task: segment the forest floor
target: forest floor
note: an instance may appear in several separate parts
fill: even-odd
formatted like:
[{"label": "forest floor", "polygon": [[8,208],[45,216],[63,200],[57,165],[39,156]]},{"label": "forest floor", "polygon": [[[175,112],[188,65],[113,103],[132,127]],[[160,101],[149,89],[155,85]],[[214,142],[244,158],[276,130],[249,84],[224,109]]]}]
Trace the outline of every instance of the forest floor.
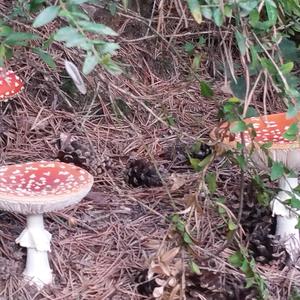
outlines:
[{"label": "forest floor", "polygon": [[[26,82],[25,91],[16,98],[3,106],[4,114],[0,130],[0,164],[8,164],[39,160],[56,160],[61,133],[70,135],[84,145],[92,145],[96,155],[91,159],[103,164],[94,171],[95,182],[92,192],[76,206],[44,216],[46,227],[52,235],[51,265],[54,276],[54,284],[40,291],[23,283],[21,275],[27,253],[14,242],[26,224],[23,216],[6,212],[0,212],[0,300],[49,299],[55,300],[90,299],[152,299],[154,288],[157,296],[164,289],[161,299],[260,299],[255,288],[245,288],[245,275],[229,264],[228,259],[240,245],[249,246],[251,234],[260,228],[270,228],[271,219],[269,208],[258,208],[248,183],[245,194],[246,208],[256,211],[242,221],[234,242],[222,252],[217,251],[226,242],[227,227],[215,204],[216,199],[225,198],[225,208],[233,216],[238,214],[240,181],[239,170],[224,158],[217,158],[209,168],[217,177],[217,190],[211,197],[200,191],[203,174],[194,171],[184,157],[182,150],[200,140],[209,143],[209,133],[218,123],[218,110],[231,94],[224,87],[223,78],[219,72],[221,64],[217,51],[219,41],[213,39],[214,29],[197,27],[186,9],[175,5],[179,1],[161,1],[151,14],[146,6],[152,1],[147,1],[141,15],[134,10],[120,11],[113,17],[106,9],[97,6],[89,7],[88,11],[96,21],[110,26],[119,33],[117,40],[121,47],[116,58],[122,65],[125,73],[116,77],[98,69],[85,78],[89,92],[83,96],[75,90],[64,70],[63,62],[66,58],[81,67],[82,59],[77,50],[64,48],[55,42],[49,50],[58,66],[55,70],[49,68],[34,54],[25,48],[17,48],[8,65]],[[300,285],[300,273],[292,266],[283,266],[280,259],[271,259],[265,264],[257,262],[255,270],[265,280],[269,294],[268,299],[288,299],[295,287]],[[163,172],[164,184],[160,187],[130,187],[123,178],[131,159],[142,159],[150,162]],[[201,97],[199,83],[191,72],[192,58],[184,50],[185,42],[196,42],[202,36],[209,39],[209,44],[196,50],[202,58],[197,73],[201,80],[210,82],[214,92],[212,97]],[[186,222],[186,228],[192,237],[192,243],[186,248],[177,220],[177,230],[169,219],[174,213]],[[9,15],[13,8],[9,0],[0,3],[0,15]],[[9,21],[17,30],[30,30],[28,23],[14,20]],[[267,105],[269,113],[282,110],[281,103],[271,101]],[[160,280],[141,285],[149,270]],[[48,35],[56,29],[55,23],[43,28],[43,34]],[[264,111],[259,98],[254,100],[257,108]]]}]

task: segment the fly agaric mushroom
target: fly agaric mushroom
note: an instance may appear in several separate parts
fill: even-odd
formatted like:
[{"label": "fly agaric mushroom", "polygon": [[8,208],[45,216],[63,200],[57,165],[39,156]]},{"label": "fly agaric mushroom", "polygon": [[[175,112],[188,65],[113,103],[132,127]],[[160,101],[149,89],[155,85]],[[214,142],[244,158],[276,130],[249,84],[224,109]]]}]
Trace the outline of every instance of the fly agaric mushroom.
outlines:
[{"label": "fly agaric mushroom", "polygon": [[[253,129],[249,128],[244,132],[244,139],[247,149],[251,148],[251,155],[253,163],[260,169],[266,169],[269,157],[276,162],[282,162],[288,169],[297,173],[300,171],[300,145],[299,140],[292,141],[284,138],[283,134],[288,130],[291,125],[297,122],[297,117],[287,118],[286,113],[281,113],[257,117],[245,119],[244,122],[252,125]],[[300,198],[293,193],[293,189],[298,186],[298,175],[292,176],[283,175],[279,180],[279,187],[281,190],[271,202],[272,213],[276,218],[277,223],[276,228],[276,235],[280,235],[280,240],[284,243],[286,250],[293,261],[300,255],[300,231],[294,227],[298,224],[298,218],[300,211],[289,207],[282,203],[291,198],[291,192],[298,200]],[[225,122],[219,128],[215,128],[210,135],[213,141],[221,140],[221,145],[226,149],[235,148],[238,142],[241,143],[241,134],[235,135],[229,132],[229,124]],[[269,142],[273,142],[270,148],[263,150],[258,146]],[[254,128],[255,132],[250,133]]]},{"label": "fly agaric mushroom", "polygon": [[76,166],[60,162],[39,161],[0,167],[0,208],[7,211],[20,213],[26,215],[27,221],[27,226],[16,240],[21,246],[27,248],[27,255],[26,266],[24,272],[25,279],[36,285],[38,288],[42,288],[44,284],[50,284],[52,281],[52,271],[50,267],[47,253],[50,249],[51,234],[44,228],[43,213],[55,211],[79,202],[90,190],[93,184],[93,176],[86,171]]},{"label": "fly agaric mushroom", "polygon": [[24,84],[22,80],[12,71],[11,70],[5,71],[1,66],[0,68],[0,102],[3,101],[5,102],[19,93],[24,89]]}]

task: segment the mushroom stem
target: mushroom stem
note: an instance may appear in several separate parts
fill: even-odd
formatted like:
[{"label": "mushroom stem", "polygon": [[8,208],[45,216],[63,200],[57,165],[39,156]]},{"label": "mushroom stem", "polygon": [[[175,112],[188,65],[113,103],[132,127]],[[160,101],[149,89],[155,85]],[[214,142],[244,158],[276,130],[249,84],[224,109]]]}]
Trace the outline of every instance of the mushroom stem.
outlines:
[{"label": "mushroom stem", "polygon": [[[292,197],[286,192],[292,192],[294,188],[298,186],[298,177],[291,177],[283,176],[279,182],[279,186],[281,190],[277,195],[272,201],[271,204],[273,215],[276,215],[276,235],[280,235],[280,240],[284,243],[286,250],[290,256],[293,262],[298,258],[300,251],[300,234],[299,230],[295,228],[298,222],[298,214],[296,214],[300,212],[294,209],[290,208],[282,203]],[[300,198],[296,195],[293,195],[297,198]]]},{"label": "mushroom stem", "polygon": [[16,239],[16,243],[19,243],[23,247],[27,247],[27,255],[26,266],[24,272],[25,279],[36,285],[40,289],[46,284],[50,284],[52,281],[52,271],[49,264],[48,255],[48,251],[50,251],[50,247],[51,235],[44,227],[43,217],[42,213],[37,215],[27,215],[27,225],[19,237]]}]

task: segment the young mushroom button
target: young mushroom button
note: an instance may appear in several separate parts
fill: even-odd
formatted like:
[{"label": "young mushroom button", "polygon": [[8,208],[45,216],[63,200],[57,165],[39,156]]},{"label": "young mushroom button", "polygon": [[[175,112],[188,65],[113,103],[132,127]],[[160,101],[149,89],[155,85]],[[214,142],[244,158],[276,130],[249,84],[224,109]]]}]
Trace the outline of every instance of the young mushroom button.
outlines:
[{"label": "young mushroom button", "polygon": [[19,93],[24,89],[24,84],[23,82],[13,71],[9,70],[7,71],[0,67],[0,101],[7,101],[11,98],[12,98]]},{"label": "young mushroom button", "polygon": [[[255,131],[254,135],[251,128],[244,132],[244,137],[247,148],[251,154],[252,161],[257,168],[264,170],[268,170],[268,157],[277,162],[281,162],[289,169],[293,171],[297,174],[300,170],[300,148],[299,137],[292,141],[284,138],[283,134],[288,130],[291,125],[297,122],[297,118],[299,118],[300,114],[296,117],[288,118],[285,113],[279,113],[256,118],[249,118],[244,120],[247,124],[251,124]],[[291,198],[291,192],[293,195],[293,190],[298,184],[298,179],[297,175],[293,176],[288,176],[284,175],[279,181],[279,187],[281,191],[276,196],[271,202],[272,211],[277,220],[276,234],[279,235],[284,244],[287,251],[294,262],[300,254],[300,231],[294,227],[298,224],[298,216],[300,212],[284,204],[285,201]],[[237,147],[237,142],[241,142],[241,135],[234,135],[228,131],[230,124],[224,123],[219,127],[214,129],[210,135],[212,140],[220,142],[221,149],[228,149]],[[271,147],[263,150],[259,146],[268,142],[272,142]],[[294,197],[299,198],[295,193]]]},{"label": "young mushroom button", "polygon": [[86,171],[74,165],[57,162],[40,161],[0,167],[0,209],[23,214],[27,216],[27,226],[16,240],[21,246],[27,248],[27,254],[26,267],[23,273],[26,279],[40,288],[44,285],[52,282],[52,271],[49,264],[47,251],[50,251],[50,246],[51,234],[45,230],[43,220],[43,213],[48,212],[55,211],[76,203],[86,196],[93,184],[93,176]]}]

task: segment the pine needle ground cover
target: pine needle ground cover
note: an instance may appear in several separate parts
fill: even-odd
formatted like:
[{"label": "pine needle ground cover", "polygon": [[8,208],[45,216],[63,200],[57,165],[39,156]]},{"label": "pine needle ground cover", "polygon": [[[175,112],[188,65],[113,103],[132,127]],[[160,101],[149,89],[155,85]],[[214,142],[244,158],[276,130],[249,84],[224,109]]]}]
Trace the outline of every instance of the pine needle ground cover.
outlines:
[{"label": "pine needle ground cover", "polygon": [[[40,291],[24,283],[21,276],[25,261],[25,251],[14,243],[25,224],[25,217],[5,212],[0,212],[0,299],[113,299],[262,299],[293,299],[300,285],[300,275],[298,269],[285,264],[286,254],[274,236],[274,226],[270,208],[259,206],[254,182],[245,177],[244,207],[238,229],[235,221],[239,213],[240,193],[239,170],[226,158],[216,156],[205,177],[193,167],[193,163],[210,157],[209,134],[219,121],[219,109],[232,94],[230,88],[224,83],[221,54],[217,50],[219,43],[215,28],[208,25],[196,26],[187,6],[181,1],[136,1],[137,5],[114,12],[111,5],[97,4],[83,8],[93,19],[110,27],[119,34],[116,40],[121,46],[115,59],[121,62],[123,73],[116,77],[99,67],[86,76],[87,94],[80,95],[65,71],[63,61],[68,58],[78,66],[82,65],[81,52],[54,42],[49,50],[57,68],[51,68],[40,60],[40,56],[24,47],[14,49],[14,55],[8,66],[18,72],[25,82],[25,91],[14,101],[3,105],[3,112],[0,122],[0,154],[1,164],[54,159],[77,164],[90,171],[95,177],[95,184],[92,192],[78,205],[60,212],[45,214],[46,226],[53,236],[52,250],[50,254],[55,284]],[[26,20],[26,10],[23,1],[1,1],[0,16],[15,15],[9,22],[16,30],[35,32]],[[270,96],[263,102],[258,94],[252,102],[259,111],[275,112],[284,110],[283,104]],[[57,20],[41,29],[40,33],[49,36],[60,24]],[[231,244],[224,247],[234,229],[236,234]],[[196,72],[201,81],[192,76]]]}]

